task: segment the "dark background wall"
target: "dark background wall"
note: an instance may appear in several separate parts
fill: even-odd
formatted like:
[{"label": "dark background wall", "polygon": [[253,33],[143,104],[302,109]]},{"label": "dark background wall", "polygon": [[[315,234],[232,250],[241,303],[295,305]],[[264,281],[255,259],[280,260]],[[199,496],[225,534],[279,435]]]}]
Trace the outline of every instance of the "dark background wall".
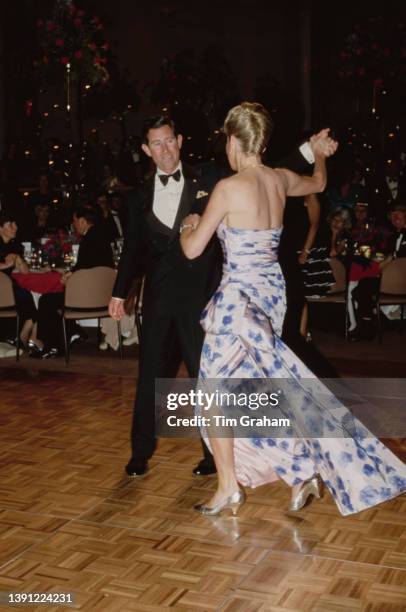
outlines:
[{"label": "dark background wall", "polygon": [[[340,48],[347,33],[358,19],[375,14],[403,16],[405,10],[402,2],[372,0],[368,2],[327,2],[304,0],[285,2],[269,0],[212,0],[202,3],[179,0],[77,0],[77,4],[104,18],[110,24],[109,32],[120,67],[136,80],[140,103],[138,111],[126,118],[129,131],[137,131],[142,117],[155,107],[150,101],[150,94],[159,75],[163,60],[183,49],[199,54],[209,45],[216,45],[229,62],[238,84],[240,99],[252,99],[259,96],[267,104],[276,99],[275,117],[277,128],[276,137],[282,139],[282,133],[296,133],[302,129],[316,128],[326,123],[341,124],[354,110],[347,91],[344,97],[337,75]],[[4,147],[5,138],[12,139],[25,136],[28,121],[23,110],[26,100],[32,97],[39,106],[49,105],[58,96],[55,89],[41,97],[39,93],[39,83],[32,64],[37,48],[36,20],[51,15],[54,0],[17,0],[2,3],[0,46],[4,59],[0,68],[0,148]],[[117,137],[121,134],[113,122],[106,122],[102,128],[105,137]],[[259,88],[257,82],[266,76],[278,84],[277,90]],[[48,131],[61,130],[65,119],[56,115],[53,123],[48,120]],[[90,119],[88,129],[94,125]],[[64,97],[60,86],[59,96]]]}]

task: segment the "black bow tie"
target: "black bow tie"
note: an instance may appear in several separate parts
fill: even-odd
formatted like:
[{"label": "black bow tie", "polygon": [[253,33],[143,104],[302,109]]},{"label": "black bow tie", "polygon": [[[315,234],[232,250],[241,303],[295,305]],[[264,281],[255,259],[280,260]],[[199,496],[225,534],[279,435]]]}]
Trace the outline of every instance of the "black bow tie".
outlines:
[{"label": "black bow tie", "polygon": [[172,177],[175,181],[179,181],[181,176],[181,172],[179,168],[177,171],[176,171],[172,174],[158,174],[159,178],[164,186],[168,185],[169,178]]}]

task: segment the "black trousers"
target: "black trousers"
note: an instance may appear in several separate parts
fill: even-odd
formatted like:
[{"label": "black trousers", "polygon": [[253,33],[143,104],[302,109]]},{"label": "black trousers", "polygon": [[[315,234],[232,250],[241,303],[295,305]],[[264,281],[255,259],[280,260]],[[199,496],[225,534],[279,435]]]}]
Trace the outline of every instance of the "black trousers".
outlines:
[{"label": "black trousers", "polygon": [[[64,293],[50,293],[42,295],[39,300],[37,320],[38,322],[37,337],[44,343],[45,349],[56,348],[62,352],[64,348],[63,331],[61,316],[58,313],[58,309],[62,309],[64,305]],[[67,329],[68,340],[72,334],[75,323],[69,319],[66,323]]]},{"label": "black trousers", "polygon": [[[152,455],[156,447],[155,422],[155,378],[174,378],[182,358],[185,363],[190,378],[198,377],[204,333],[199,323],[199,314],[184,312],[165,314],[156,314],[145,305],[143,310],[142,333],[140,345],[139,370],[139,376],[134,408],[131,437],[132,458],[137,461],[147,461]],[[212,456],[202,439],[204,455],[208,461],[213,461]]]},{"label": "black trousers", "polygon": [[15,283],[13,283],[13,288],[17,309],[22,320],[22,322],[29,320],[36,322],[37,318],[37,311],[31,292],[28,291],[20,287]]},{"label": "black trousers", "polygon": [[379,291],[379,285],[380,281],[379,278],[365,278],[360,280],[358,285],[352,292],[352,298],[358,303],[357,316],[357,326],[359,323],[359,318],[373,318],[373,311],[376,304],[377,295]]}]

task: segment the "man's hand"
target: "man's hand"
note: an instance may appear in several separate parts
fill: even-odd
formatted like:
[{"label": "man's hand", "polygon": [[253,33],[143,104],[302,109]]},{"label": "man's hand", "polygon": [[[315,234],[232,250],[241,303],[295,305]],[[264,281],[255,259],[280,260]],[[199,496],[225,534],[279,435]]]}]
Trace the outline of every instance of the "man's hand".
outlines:
[{"label": "man's hand", "polygon": [[69,278],[72,274],[73,273],[69,271],[65,271],[61,276],[60,281],[62,285],[66,285],[66,283]]},{"label": "man's hand", "polygon": [[314,135],[310,139],[310,145],[315,156],[320,156],[326,158],[332,156],[336,151],[338,147],[338,142],[333,139],[329,136],[330,128],[325,128],[318,133]]},{"label": "man's hand", "polygon": [[191,225],[194,231],[198,226],[200,222],[201,218],[199,214],[189,214],[182,222],[182,226]]},{"label": "man's hand", "polygon": [[119,299],[114,297],[112,297],[109,303],[109,314],[111,318],[117,321],[121,320],[124,316],[125,315],[124,306],[124,300]]}]

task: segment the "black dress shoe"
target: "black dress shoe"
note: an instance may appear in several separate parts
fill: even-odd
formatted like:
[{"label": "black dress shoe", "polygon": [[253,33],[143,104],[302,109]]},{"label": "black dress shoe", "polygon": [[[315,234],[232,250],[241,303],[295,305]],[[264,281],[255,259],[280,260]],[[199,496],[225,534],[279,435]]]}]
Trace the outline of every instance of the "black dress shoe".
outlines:
[{"label": "black dress shoe", "polygon": [[135,460],[131,459],[127,465],[126,464],[125,470],[128,475],[132,477],[141,476],[147,473],[148,469],[148,465],[147,461],[139,460]]},{"label": "black dress shoe", "polygon": [[199,462],[199,463],[193,470],[193,474],[200,476],[206,476],[215,474],[217,471],[214,462],[204,459]]}]

